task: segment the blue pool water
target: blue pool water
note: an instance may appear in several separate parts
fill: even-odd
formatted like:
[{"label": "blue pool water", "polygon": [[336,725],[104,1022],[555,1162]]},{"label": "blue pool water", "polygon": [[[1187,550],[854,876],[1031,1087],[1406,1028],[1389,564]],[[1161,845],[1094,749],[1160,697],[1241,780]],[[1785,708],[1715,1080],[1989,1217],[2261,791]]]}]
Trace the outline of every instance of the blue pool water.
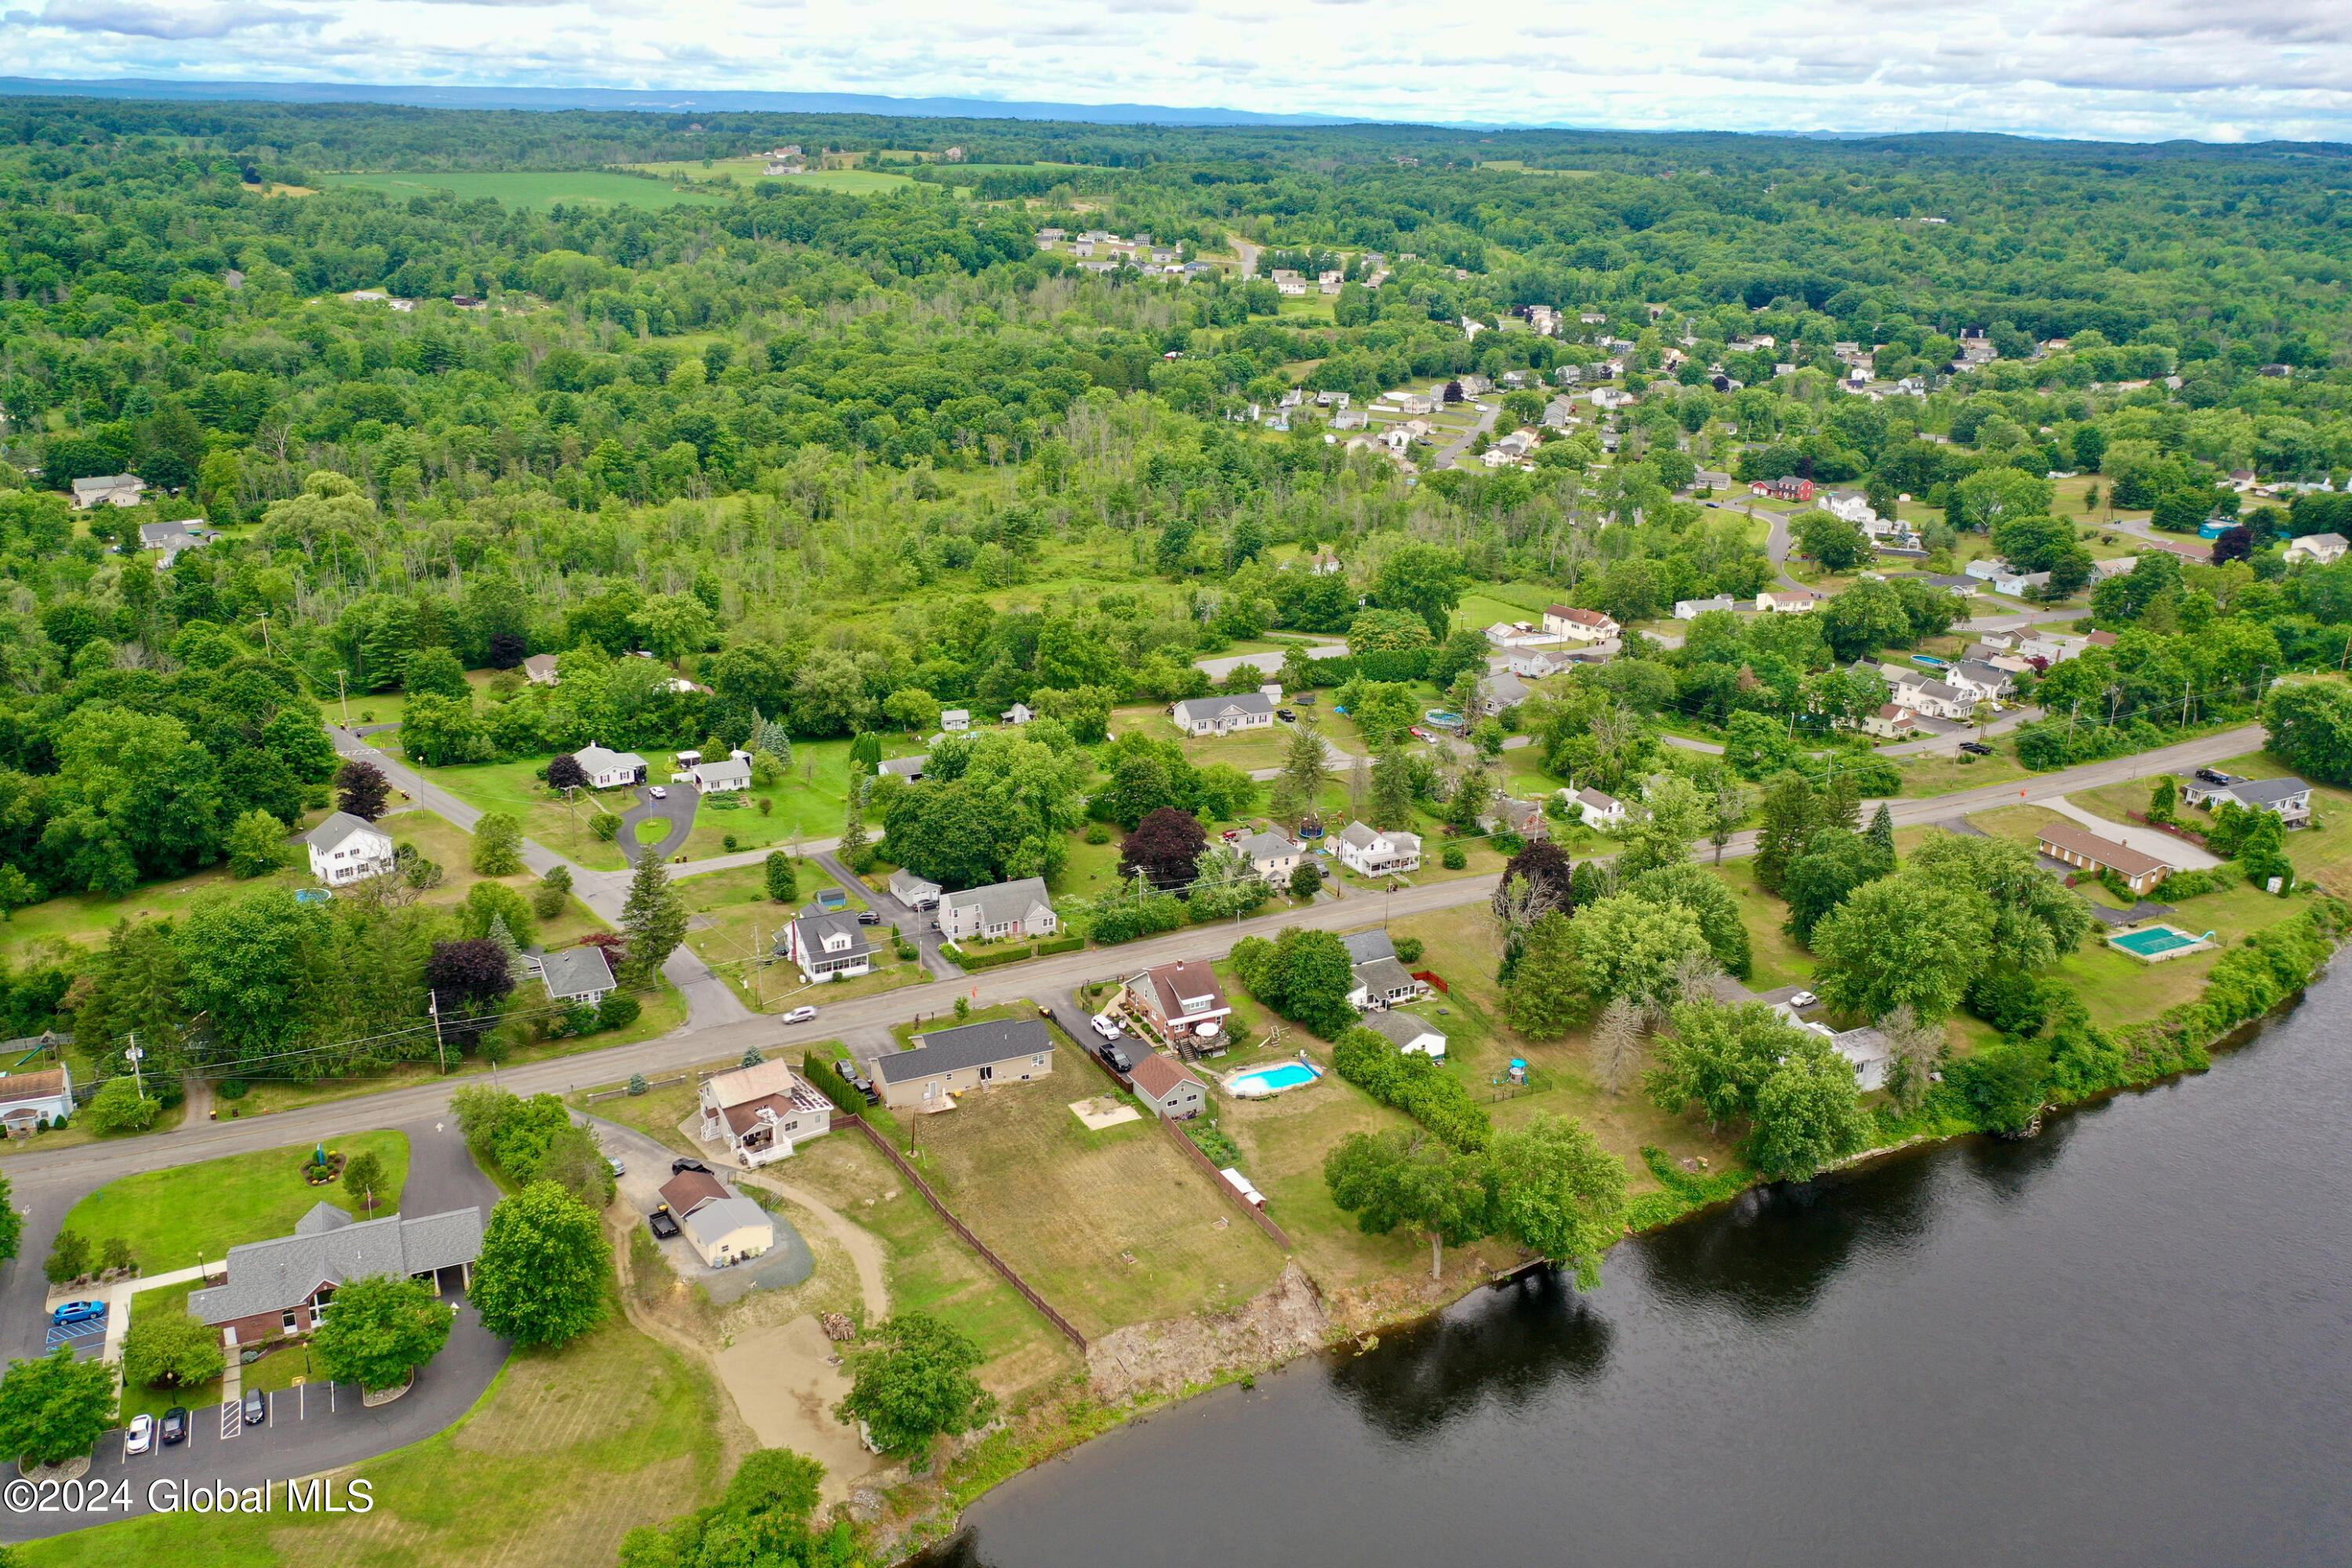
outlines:
[{"label": "blue pool water", "polygon": [[1313,1082],[1318,1075],[1317,1070],[1304,1063],[1289,1062],[1237,1075],[1228,1082],[1232,1092],[1245,1096],[1267,1094]]},{"label": "blue pool water", "polygon": [[1926,667],[1939,668],[1948,668],[1948,661],[1935,657],[1919,654],[1913,654],[1912,661]]},{"label": "blue pool water", "polygon": [[2155,928],[2146,931],[2114,936],[2109,939],[2112,943],[2141,956],[2148,956],[2195,944],[2199,939],[2168,928]]}]

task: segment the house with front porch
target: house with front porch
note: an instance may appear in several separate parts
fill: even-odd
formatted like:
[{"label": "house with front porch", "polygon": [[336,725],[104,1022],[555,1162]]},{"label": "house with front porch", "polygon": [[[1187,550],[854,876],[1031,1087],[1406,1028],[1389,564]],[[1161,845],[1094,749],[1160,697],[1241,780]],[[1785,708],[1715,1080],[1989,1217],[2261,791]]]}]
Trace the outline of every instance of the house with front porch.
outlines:
[{"label": "house with front porch", "polygon": [[798,1145],[829,1131],[834,1107],[828,1100],[803,1079],[789,1061],[779,1058],[714,1075],[701,1082],[698,1098],[702,1119],[698,1133],[699,1141],[751,1166],[789,1156]]},{"label": "house with front porch", "polygon": [[1158,965],[1125,980],[1120,997],[1128,1010],[1150,1027],[1167,1045],[1200,1055],[1220,1054],[1229,1044],[1225,1022],[1233,1011],[1209,961],[1191,960]]},{"label": "house with front porch", "polygon": [[646,760],[637,753],[614,752],[596,742],[573,753],[573,759],[581,767],[591,787],[599,789],[623,787],[645,784],[647,774]]},{"label": "house with front porch", "polygon": [[1261,692],[1249,692],[1230,696],[1215,696],[1183,700],[1171,705],[1170,712],[1179,728],[1194,736],[1222,735],[1240,731],[1272,728],[1276,703]]},{"label": "house with front porch", "polygon": [[1263,831],[1250,835],[1239,841],[1236,847],[1248,857],[1256,874],[1271,883],[1286,884],[1297,867],[1303,852],[1297,842],[1279,833]]},{"label": "house with front porch", "polygon": [[1409,872],[1419,868],[1422,853],[1422,841],[1419,836],[1402,831],[1382,832],[1360,822],[1351,822],[1331,839],[1335,855],[1350,869],[1367,877]]},{"label": "house with front porch", "polygon": [[1033,1017],[985,1021],[915,1036],[908,1049],[885,1054],[873,1060],[873,1081],[891,1109],[934,1110],[951,1109],[955,1094],[1003,1083],[1024,1081],[1052,1074],[1055,1046],[1045,1024]]},{"label": "house with front porch", "polygon": [[1586,643],[1604,641],[1621,636],[1622,626],[1612,617],[1600,611],[1552,604],[1544,610],[1543,626],[1548,632]]},{"label": "house with front porch", "polygon": [[2180,797],[2186,805],[2217,810],[2224,801],[2231,801],[2250,810],[2268,811],[2279,816],[2288,828],[2299,828],[2309,825],[2311,785],[2293,776],[2259,781],[2222,774],[2228,782],[2217,784],[2190,777],[2180,781]]},{"label": "house with front porch", "polygon": [[859,976],[869,973],[877,945],[868,940],[854,911],[827,911],[812,903],[786,927],[777,946],[782,955],[797,964],[806,983]]}]

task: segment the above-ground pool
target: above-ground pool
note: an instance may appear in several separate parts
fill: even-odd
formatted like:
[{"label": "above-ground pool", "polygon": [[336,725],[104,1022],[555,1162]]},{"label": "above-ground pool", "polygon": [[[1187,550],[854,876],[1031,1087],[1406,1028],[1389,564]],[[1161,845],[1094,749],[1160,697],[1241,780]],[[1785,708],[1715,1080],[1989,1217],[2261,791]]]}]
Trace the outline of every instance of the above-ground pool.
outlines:
[{"label": "above-ground pool", "polygon": [[1948,661],[1936,657],[1915,653],[1911,658],[1913,662],[1926,667],[1937,668],[1949,668]]},{"label": "above-ground pool", "polygon": [[2210,945],[2210,933],[2201,939],[2168,924],[2108,937],[2111,943],[2143,960],[2155,961],[2180,955],[2188,951]]},{"label": "above-ground pool", "polygon": [[1225,1080],[1228,1090],[1235,1095],[1247,1098],[1263,1097],[1313,1082],[1320,1076],[1319,1070],[1304,1062],[1294,1061],[1234,1073]]}]

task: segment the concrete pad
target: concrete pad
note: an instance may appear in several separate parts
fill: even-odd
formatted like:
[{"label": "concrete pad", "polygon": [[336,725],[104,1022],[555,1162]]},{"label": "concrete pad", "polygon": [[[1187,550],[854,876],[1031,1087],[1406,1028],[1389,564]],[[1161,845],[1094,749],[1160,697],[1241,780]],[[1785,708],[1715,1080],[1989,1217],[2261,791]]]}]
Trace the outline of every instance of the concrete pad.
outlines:
[{"label": "concrete pad", "polygon": [[1110,1096],[1071,1102],[1069,1108],[1089,1131],[1101,1131],[1129,1121],[1141,1121],[1141,1113],[1132,1106],[1125,1104]]},{"label": "concrete pad", "polygon": [[2090,813],[2061,796],[2041,803],[2110,840],[2162,858],[2168,864],[2183,870],[2206,870],[2222,864],[2221,858],[2188,841],[2150,826],[2116,823]]},{"label": "concrete pad", "polygon": [[826,1468],[822,1493],[824,1501],[846,1500],[856,1481],[880,1465],[879,1458],[865,1450],[855,1427],[843,1426],[830,1414],[835,1404],[850,1391],[851,1381],[845,1368],[832,1363],[839,1352],[813,1315],[803,1315],[787,1322],[748,1331],[713,1357],[714,1368],[744,1420],[764,1447],[791,1448],[818,1459]]}]

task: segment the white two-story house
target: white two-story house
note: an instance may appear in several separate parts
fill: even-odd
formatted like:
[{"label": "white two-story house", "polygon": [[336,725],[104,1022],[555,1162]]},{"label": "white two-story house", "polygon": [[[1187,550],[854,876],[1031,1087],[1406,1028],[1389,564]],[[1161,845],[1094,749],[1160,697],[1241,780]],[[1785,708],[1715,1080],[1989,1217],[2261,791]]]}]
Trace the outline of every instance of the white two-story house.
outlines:
[{"label": "white two-story house", "polygon": [[1402,831],[1382,832],[1360,822],[1351,823],[1332,839],[1335,854],[1349,868],[1368,877],[1397,872],[1410,872],[1420,868],[1423,840],[1416,835]]},{"label": "white two-story house", "polygon": [[833,1105],[781,1058],[713,1076],[701,1083],[699,1141],[732,1154],[747,1166],[787,1157],[798,1144],[829,1131]]},{"label": "white two-story house", "polygon": [[1043,879],[1030,878],[943,894],[940,897],[938,927],[946,937],[955,941],[1051,935],[1059,926]]},{"label": "white two-story house", "polygon": [[394,865],[394,844],[391,836],[374,824],[358,816],[339,811],[300,837],[307,848],[311,874],[329,886],[339,886],[392,871]]},{"label": "white two-story house", "polygon": [[806,982],[865,975],[870,971],[875,944],[868,941],[854,911],[825,912],[810,904],[787,926],[778,945],[781,954],[797,963]]}]

